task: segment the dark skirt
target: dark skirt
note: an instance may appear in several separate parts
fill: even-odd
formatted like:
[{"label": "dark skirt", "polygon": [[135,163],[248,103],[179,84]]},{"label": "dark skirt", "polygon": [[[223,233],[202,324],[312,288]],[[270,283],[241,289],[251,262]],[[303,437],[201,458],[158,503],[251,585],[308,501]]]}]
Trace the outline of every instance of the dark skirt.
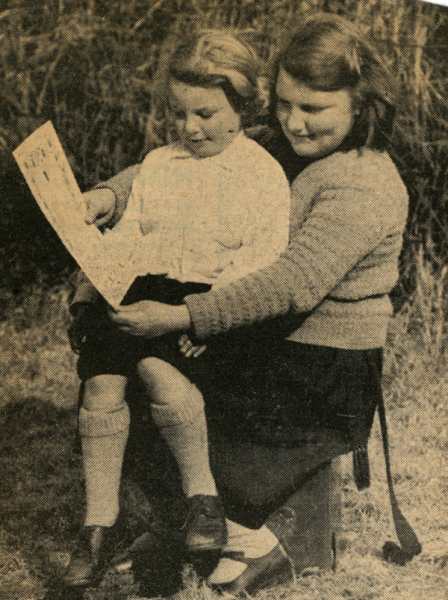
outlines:
[{"label": "dark skirt", "polygon": [[[381,394],[381,350],[353,351],[271,340],[270,344],[257,345],[250,342],[220,356],[218,351],[208,363],[209,368],[200,372],[196,381],[204,396],[209,430],[210,454],[212,469],[229,517],[250,527],[258,527],[293,494],[305,486],[337,457],[367,443],[376,406]],[[145,432],[133,439],[137,462],[147,466],[147,461],[139,461],[146,443],[157,438],[157,431]],[[163,461],[164,450],[144,454]],[[138,430],[142,424],[138,415],[133,425]],[[172,473],[173,469],[163,468],[162,473]],[[143,404],[147,404],[147,399],[142,397]],[[362,473],[364,481],[369,475]]]},{"label": "dark skirt", "polygon": [[239,521],[256,527],[272,512],[334,458],[354,450],[354,475],[356,483],[360,489],[369,485],[369,474],[367,445],[376,407],[381,397],[382,350],[347,350],[302,344],[288,341],[275,341],[268,347],[248,349],[239,366],[227,379],[221,378],[221,385],[205,394],[210,433],[212,465],[221,493],[225,499],[227,513]]},{"label": "dark skirt", "polygon": [[266,445],[300,445],[302,438],[308,443],[312,432],[324,430],[334,430],[340,432],[351,445],[356,446],[367,440],[381,392],[382,349],[351,350],[304,344],[282,340],[270,340],[268,347],[248,344],[239,354],[239,360],[232,372],[221,372],[214,390],[203,382],[211,397],[207,403],[210,419],[221,421],[221,428],[229,434],[255,440]]}]

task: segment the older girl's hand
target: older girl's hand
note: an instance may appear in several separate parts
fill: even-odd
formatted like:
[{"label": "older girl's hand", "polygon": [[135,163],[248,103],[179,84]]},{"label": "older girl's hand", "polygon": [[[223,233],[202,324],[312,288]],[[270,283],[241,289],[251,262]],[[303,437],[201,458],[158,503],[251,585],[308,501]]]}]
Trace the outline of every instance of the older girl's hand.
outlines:
[{"label": "older girl's hand", "polygon": [[115,309],[110,309],[108,313],[111,320],[120,331],[131,335],[150,338],[160,336],[172,332],[189,330],[191,324],[190,315],[187,307],[184,305],[177,306],[165,304],[153,301],[145,300],[130,305],[120,306]]}]

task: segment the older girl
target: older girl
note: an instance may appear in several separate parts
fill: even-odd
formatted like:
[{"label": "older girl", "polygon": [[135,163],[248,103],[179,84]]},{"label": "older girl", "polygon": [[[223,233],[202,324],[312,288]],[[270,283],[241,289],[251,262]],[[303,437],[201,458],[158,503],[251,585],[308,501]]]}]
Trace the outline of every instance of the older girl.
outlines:
[{"label": "older girl", "polygon": [[[367,443],[375,407],[380,398],[382,353],[392,308],[388,295],[398,278],[398,262],[407,215],[408,194],[389,153],[396,105],[395,86],[382,60],[360,32],[344,18],[321,13],[306,20],[277,58],[272,83],[272,108],[274,131],[266,146],[282,165],[292,181],[293,208],[292,237],[287,251],[271,265],[217,290],[187,296],[180,307],[157,303],[130,305],[110,316],[117,325],[139,337],[191,329],[199,340],[213,339],[215,335],[287,315],[300,318],[296,328],[274,346],[259,369],[259,405],[269,412],[279,401],[286,422],[298,428],[342,428],[355,455],[356,475],[360,486],[367,484]],[[248,541],[235,556],[223,558],[209,580],[211,585],[230,592],[249,591],[286,560],[279,542],[273,542],[270,551],[248,552]],[[127,179],[135,174],[130,170],[109,183],[118,201],[118,209],[129,193]],[[109,191],[91,198],[91,215],[103,216],[113,209]],[[306,514],[297,514],[296,529],[306,521]],[[419,552],[417,543],[411,553]]]}]

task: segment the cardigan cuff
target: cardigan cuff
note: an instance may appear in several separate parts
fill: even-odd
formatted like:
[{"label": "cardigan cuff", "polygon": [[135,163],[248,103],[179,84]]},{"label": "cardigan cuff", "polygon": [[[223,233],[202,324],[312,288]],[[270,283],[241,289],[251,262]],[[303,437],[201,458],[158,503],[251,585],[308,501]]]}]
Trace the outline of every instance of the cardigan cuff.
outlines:
[{"label": "cardigan cuff", "polygon": [[191,328],[196,339],[203,340],[208,337],[215,334],[221,333],[224,330],[219,321],[216,317],[219,313],[218,303],[210,292],[205,293],[189,295],[184,298],[184,302],[189,310],[191,319]]}]

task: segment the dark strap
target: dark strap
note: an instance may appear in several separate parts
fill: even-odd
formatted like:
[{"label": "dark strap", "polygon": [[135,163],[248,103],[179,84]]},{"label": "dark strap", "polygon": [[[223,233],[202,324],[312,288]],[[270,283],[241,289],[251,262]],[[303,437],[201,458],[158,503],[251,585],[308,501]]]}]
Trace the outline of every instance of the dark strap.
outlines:
[{"label": "dark strap", "polygon": [[380,394],[378,406],[378,410],[382,436],[384,454],[389,495],[395,529],[401,547],[395,543],[389,541],[384,544],[383,549],[384,558],[389,562],[393,562],[397,564],[403,565],[421,552],[422,548],[415,532],[402,513],[399,508],[397,499],[394,490],[391,469],[388,435],[385,408],[383,396]]},{"label": "dark strap", "polygon": [[362,491],[370,486],[370,472],[368,452],[367,443],[355,447],[352,452],[353,466],[353,472],[354,480],[358,490]]}]

